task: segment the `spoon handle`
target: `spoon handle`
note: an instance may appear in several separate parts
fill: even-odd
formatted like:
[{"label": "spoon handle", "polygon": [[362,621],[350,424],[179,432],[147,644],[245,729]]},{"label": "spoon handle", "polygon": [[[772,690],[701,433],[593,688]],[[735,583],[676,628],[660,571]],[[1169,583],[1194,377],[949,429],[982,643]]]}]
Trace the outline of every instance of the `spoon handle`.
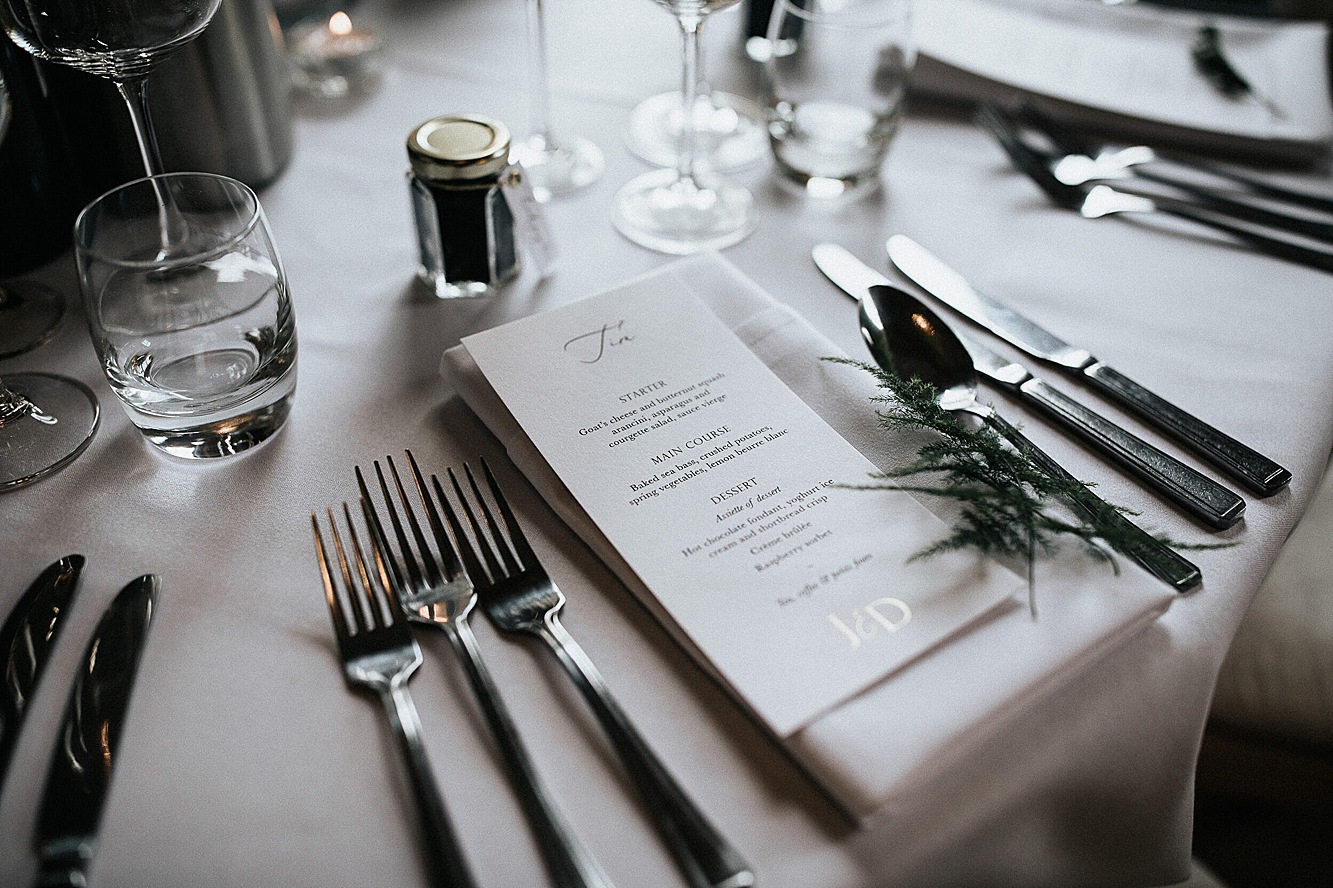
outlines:
[{"label": "spoon handle", "polygon": [[[1076,506],[1088,515],[1115,522],[1132,532],[1133,539],[1119,548],[1120,553],[1133,559],[1155,576],[1180,592],[1187,591],[1200,583],[1203,577],[1199,568],[1172,549],[1140,528],[1081,483],[1073,500]],[[1061,478],[1073,480],[1073,476],[1048,455],[1034,444],[1013,425],[993,411],[989,410],[979,415],[998,433],[1025,454],[1040,468]]]}]

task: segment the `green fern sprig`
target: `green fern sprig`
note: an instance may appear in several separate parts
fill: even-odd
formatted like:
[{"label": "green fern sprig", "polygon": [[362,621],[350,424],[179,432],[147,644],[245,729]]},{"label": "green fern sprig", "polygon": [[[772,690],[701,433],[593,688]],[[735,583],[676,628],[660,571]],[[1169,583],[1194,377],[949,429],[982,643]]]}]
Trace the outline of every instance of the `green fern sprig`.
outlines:
[{"label": "green fern sprig", "polygon": [[[942,553],[970,549],[992,556],[1026,561],[1031,581],[1034,558],[1053,553],[1064,539],[1074,539],[1087,554],[1118,569],[1114,554],[1115,549],[1135,546],[1140,542],[1134,530],[1113,519],[1116,514],[1133,514],[1128,509],[1108,504],[1104,511],[1089,517],[1051,508],[1053,501],[1069,502],[1085,488],[1083,482],[1047,471],[1007,443],[988,424],[971,430],[936,402],[934,387],[920,379],[905,380],[878,367],[851,359],[827,358],[831,361],[860,367],[874,375],[887,394],[873,397],[881,425],[892,432],[925,430],[934,433],[910,464],[870,476],[880,483],[844,486],[870,490],[895,489],[951,500],[960,506],[959,516],[946,536],[913,555],[911,560],[925,559]],[[1161,541],[1175,548],[1211,548],[1221,544],[1187,545],[1158,536]]]}]

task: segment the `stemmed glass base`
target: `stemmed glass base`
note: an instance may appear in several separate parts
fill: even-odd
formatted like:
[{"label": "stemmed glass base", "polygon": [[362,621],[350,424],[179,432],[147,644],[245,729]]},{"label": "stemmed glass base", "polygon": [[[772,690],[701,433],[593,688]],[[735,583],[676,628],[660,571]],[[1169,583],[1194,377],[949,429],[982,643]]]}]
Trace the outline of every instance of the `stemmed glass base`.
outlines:
[{"label": "stemmed glass base", "polygon": [[15,373],[0,378],[0,452],[4,457],[0,464],[0,492],[11,490],[39,480],[61,469],[82,453],[91,440],[98,426],[100,411],[96,397],[88,387],[73,379],[42,373]]},{"label": "stemmed glass base", "polygon": [[[699,94],[694,103],[695,150],[697,161],[702,165],[721,172],[734,171],[753,165],[768,156],[768,134],[762,121],[763,112],[754,102],[728,93],[712,91]],[[682,93],[677,90],[652,96],[638,104],[632,112],[626,143],[636,155],[652,164],[665,167],[676,166],[685,118]]]},{"label": "stemmed glass base", "polygon": [[0,283],[0,357],[8,357],[25,352],[43,343],[54,333],[65,311],[65,299],[61,294],[44,285],[29,281]]},{"label": "stemmed glass base", "polygon": [[592,142],[581,138],[556,141],[540,133],[534,133],[512,147],[510,156],[522,165],[533,188],[534,196],[541,203],[579,190],[595,182],[600,176],[604,167],[603,153]]},{"label": "stemmed glass base", "polygon": [[628,182],[616,196],[612,217],[614,225],[628,239],[644,247],[668,254],[684,255],[706,250],[719,250],[741,241],[753,231],[752,195],[744,188],[700,174],[684,179],[675,169],[663,169],[644,174]]}]

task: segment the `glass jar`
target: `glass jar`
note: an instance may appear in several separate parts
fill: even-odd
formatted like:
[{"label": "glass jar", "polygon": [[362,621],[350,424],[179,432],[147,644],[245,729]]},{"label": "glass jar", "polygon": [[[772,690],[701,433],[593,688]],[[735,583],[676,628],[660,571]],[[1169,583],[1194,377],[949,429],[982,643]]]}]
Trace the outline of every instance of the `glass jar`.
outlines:
[{"label": "glass jar", "polygon": [[492,294],[519,271],[519,257],[513,208],[509,205],[504,184],[507,177],[521,176],[521,171],[509,163],[510,133],[502,123],[479,115],[446,115],[427,121],[412,131],[406,143],[411,168],[408,174],[419,247],[418,277],[440,298],[480,297]]}]

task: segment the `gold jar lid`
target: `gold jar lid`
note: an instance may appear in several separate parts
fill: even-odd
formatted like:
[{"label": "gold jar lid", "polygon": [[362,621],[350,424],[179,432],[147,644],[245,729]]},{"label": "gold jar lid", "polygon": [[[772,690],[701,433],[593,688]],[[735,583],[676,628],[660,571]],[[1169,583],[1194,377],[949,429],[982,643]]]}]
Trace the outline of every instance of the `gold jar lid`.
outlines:
[{"label": "gold jar lid", "polygon": [[510,135],[508,129],[499,121],[479,115],[445,115],[425,122],[412,131],[407,140],[407,149],[412,169],[416,175],[428,180],[471,180],[497,175],[508,165]]}]

